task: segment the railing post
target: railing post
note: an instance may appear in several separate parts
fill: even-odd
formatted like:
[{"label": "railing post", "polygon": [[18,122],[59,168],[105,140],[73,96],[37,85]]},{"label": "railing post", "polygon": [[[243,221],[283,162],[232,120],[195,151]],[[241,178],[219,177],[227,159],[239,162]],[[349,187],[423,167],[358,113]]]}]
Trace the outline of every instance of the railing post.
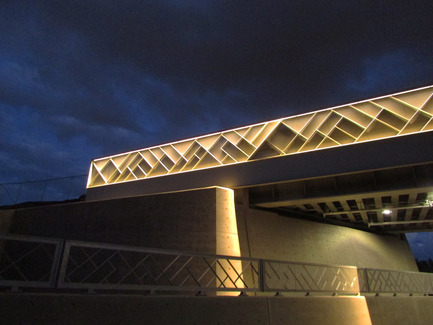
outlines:
[{"label": "railing post", "polygon": [[366,283],[366,288],[368,293],[371,293],[370,285],[369,281],[368,270],[367,268],[363,268],[365,281]]},{"label": "railing post", "polygon": [[265,292],[265,262],[263,259],[259,259],[259,269],[258,267],[259,272],[258,276],[259,284],[259,291],[261,292]]},{"label": "railing post", "polygon": [[63,256],[65,247],[65,241],[63,238],[59,243],[54,256],[53,258],[52,277],[52,281],[51,285],[54,289],[58,287],[58,282],[60,277],[61,261],[63,260]]},{"label": "railing post", "polygon": [[57,271],[56,282],[56,288],[61,288],[65,281],[65,277],[69,258],[70,250],[71,247],[70,242],[65,240],[63,243],[62,252],[60,261],[60,266]]}]

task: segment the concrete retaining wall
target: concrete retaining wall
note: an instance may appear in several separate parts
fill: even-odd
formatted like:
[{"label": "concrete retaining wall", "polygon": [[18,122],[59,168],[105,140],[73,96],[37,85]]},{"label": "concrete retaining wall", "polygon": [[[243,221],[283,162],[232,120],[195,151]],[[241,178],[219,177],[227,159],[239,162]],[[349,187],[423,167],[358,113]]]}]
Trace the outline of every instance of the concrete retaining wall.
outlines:
[{"label": "concrete retaining wall", "polygon": [[[271,259],[413,271],[418,270],[405,237],[379,235],[349,228],[280,216],[274,213],[252,209],[241,200],[235,204],[232,190],[221,188],[210,188],[198,190],[103,201],[97,201],[15,210],[0,211],[0,231],[27,235],[52,237],[182,250],[216,254],[237,255]],[[2,323],[7,324],[201,324],[369,324],[387,325],[392,324],[433,324],[433,297],[211,297],[169,297],[100,295],[2,294],[0,296],[0,311]]]},{"label": "concrete retaining wall", "polygon": [[397,324],[416,325],[433,324],[433,297],[267,297],[174,297],[127,295],[77,295],[65,294],[61,295],[43,294],[13,294],[1,293],[0,298],[0,311],[2,324],[30,324],[34,325],[43,324],[107,324],[189,324],[261,324],[274,325],[281,324],[306,325],[313,324],[330,325],[340,324],[363,325],[393,325]]},{"label": "concrete retaining wall", "polygon": [[367,304],[369,309],[372,322],[375,325],[394,325],[399,324],[410,325],[433,324],[433,297],[395,297],[380,296],[376,297],[366,297]]},{"label": "concrete retaining wall", "polygon": [[341,324],[366,325],[371,323],[367,305],[364,297],[160,297],[134,296],[71,295],[0,294],[0,312],[3,324],[79,324],[83,325],[90,324],[129,324],[189,324],[263,324],[272,325],[283,324],[304,325],[315,324],[330,325]]},{"label": "concrete retaining wall", "polygon": [[433,297],[318,297],[314,296],[304,297],[176,297],[124,295],[23,294],[15,294],[1,293],[0,298],[0,311],[2,324],[30,324],[34,325],[43,324],[107,324],[181,324],[260,324],[275,325],[280,324],[307,325],[312,324],[331,325],[340,324],[363,325],[394,325],[398,324],[413,325],[433,324]]},{"label": "concrete retaining wall", "polygon": [[253,209],[238,203],[236,209],[241,247],[241,255],[262,258],[313,263],[356,266],[361,267],[408,271],[419,271],[408,243],[404,235],[381,235],[346,227],[320,223],[283,216],[270,212]]},{"label": "concrete retaining wall", "polygon": [[239,242],[237,236],[236,217],[234,211],[233,191],[229,189],[217,188],[208,188],[197,190],[110,200],[55,205],[14,210],[5,210],[0,216],[3,226],[2,231],[17,234],[70,239],[77,240],[179,250],[215,254],[239,255]]},{"label": "concrete retaining wall", "polygon": [[417,271],[417,267],[405,237],[380,235],[345,227],[280,216],[274,213],[249,208],[248,204],[238,200],[235,207],[233,190],[221,188],[209,188],[197,190],[102,201],[96,201],[4,211],[0,216],[0,224],[11,233],[38,236],[63,238],[78,240],[180,250],[216,254],[326,264],[347,265],[363,267],[410,271]]}]

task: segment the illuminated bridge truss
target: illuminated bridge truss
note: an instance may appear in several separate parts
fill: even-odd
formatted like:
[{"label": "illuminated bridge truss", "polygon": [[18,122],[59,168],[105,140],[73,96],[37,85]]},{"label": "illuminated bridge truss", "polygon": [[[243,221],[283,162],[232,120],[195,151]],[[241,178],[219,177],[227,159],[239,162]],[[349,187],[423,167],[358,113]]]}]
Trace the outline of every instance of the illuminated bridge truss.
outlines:
[{"label": "illuminated bridge truss", "polygon": [[433,86],[410,91],[299,115],[266,122],[153,147],[93,160],[91,164],[87,187],[94,187],[143,179],[152,177],[189,171],[293,154],[351,144],[433,130]]}]

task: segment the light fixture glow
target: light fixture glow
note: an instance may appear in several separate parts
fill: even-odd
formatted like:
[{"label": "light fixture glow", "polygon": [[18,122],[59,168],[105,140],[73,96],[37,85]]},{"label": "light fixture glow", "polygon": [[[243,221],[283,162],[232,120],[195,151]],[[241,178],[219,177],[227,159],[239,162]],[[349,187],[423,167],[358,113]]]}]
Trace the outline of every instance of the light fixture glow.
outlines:
[{"label": "light fixture glow", "polygon": [[433,101],[433,86],[391,95],[354,103],[260,123],[143,149],[92,160],[87,184],[88,188],[149,178],[252,161],[262,159],[295,154],[370,141],[422,132],[433,131],[433,113],[430,108]]},{"label": "light fixture glow", "polygon": [[390,209],[386,209],[382,211],[383,216],[384,215],[388,215],[392,214],[392,211]]}]

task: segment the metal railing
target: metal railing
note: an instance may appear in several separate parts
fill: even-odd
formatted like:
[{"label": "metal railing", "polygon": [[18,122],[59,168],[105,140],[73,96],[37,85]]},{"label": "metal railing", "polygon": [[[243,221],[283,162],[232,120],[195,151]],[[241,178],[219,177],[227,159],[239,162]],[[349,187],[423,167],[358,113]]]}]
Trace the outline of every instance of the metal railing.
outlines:
[{"label": "metal railing", "polygon": [[36,237],[32,237],[16,235],[0,235],[0,286],[15,287],[54,287],[59,264],[62,240]]},{"label": "metal railing", "polygon": [[265,291],[280,292],[329,292],[343,294],[356,294],[360,292],[358,279],[357,268],[349,266],[338,266],[303,263],[288,262],[263,260],[264,266],[264,287]]},{"label": "metal railing", "polygon": [[192,291],[212,290],[223,291],[237,291],[241,290],[251,291],[258,290],[258,282],[248,282],[243,279],[246,272],[252,272],[256,277],[259,273],[259,260],[238,258],[239,257],[184,253],[174,251],[115,245],[68,241],[67,240],[62,260],[58,286],[64,288],[81,288],[93,290],[99,289],[154,290]]},{"label": "metal railing", "polygon": [[418,293],[433,294],[433,273],[428,273],[388,270],[378,269],[360,268],[358,271],[361,287],[361,292],[372,293]]},{"label": "metal railing", "polygon": [[80,196],[86,193],[86,183],[87,175],[78,175],[74,176],[33,181],[8,183],[4,183],[0,184],[0,206],[12,205],[31,201],[35,202],[46,201],[61,201],[78,198]]},{"label": "metal railing", "polygon": [[433,294],[433,274],[416,272],[408,272],[304,263],[193,253],[128,246],[20,236],[0,234],[0,288],[42,288],[54,290],[118,291],[133,290],[157,292],[288,292],[323,293],[346,295],[377,293],[388,293]]}]

